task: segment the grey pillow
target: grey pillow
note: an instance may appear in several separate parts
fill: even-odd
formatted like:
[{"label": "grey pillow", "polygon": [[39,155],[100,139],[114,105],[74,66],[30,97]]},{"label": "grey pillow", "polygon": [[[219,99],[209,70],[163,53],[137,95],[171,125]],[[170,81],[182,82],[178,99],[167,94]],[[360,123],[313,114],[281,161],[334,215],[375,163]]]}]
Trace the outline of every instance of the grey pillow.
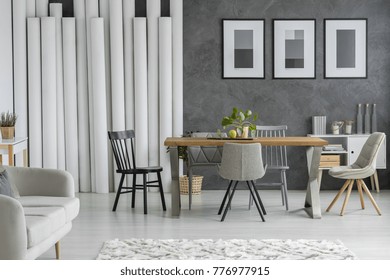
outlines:
[{"label": "grey pillow", "polygon": [[[20,195],[18,190],[12,179],[11,173],[10,175],[7,171],[8,181],[10,183],[12,192],[12,197],[16,198],[16,199],[20,198]],[[3,166],[0,166],[0,173],[1,173],[6,170]]]},{"label": "grey pillow", "polygon": [[12,197],[14,197],[13,194],[10,181],[9,178],[8,173],[5,169],[4,171],[0,173],[0,194]]}]

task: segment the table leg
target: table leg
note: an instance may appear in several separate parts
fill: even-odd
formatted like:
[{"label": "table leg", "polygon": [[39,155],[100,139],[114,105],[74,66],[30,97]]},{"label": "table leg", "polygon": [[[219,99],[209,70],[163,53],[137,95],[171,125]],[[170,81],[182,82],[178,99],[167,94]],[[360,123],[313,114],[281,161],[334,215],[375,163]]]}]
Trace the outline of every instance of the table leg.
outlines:
[{"label": "table leg", "polygon": [[23,159],[24,167],[28,167],[28,152],[26,148],[24,151],[23,149]]},{"label": "table leg", "polygon": [[2,156],[0,153],[0,165],[3,165]]},{"label": "table leg", "polygon": [[306,153],[307,158],[308,174],[309,175],[305,203],[305,209],[309,215],[313,218],[321,218],[321,209],[319,193],[318,174],[319,170],[319,166],[322,149],[322,147],[308,147]]},{"label": "table leg", "polygon": [[8,156],[9,166],[13,166],[14,164],[14,159],[13,146],[11,145],[9,145],[8,150]]},{"label": "table leg", "polygon": [[171,206],[172,216],[175,217],[179,217],[180,215],[180,198],[179,177],[179,164],[178,147],[169,147],[170,154],[171,174],[172,181],[171,186]]}]

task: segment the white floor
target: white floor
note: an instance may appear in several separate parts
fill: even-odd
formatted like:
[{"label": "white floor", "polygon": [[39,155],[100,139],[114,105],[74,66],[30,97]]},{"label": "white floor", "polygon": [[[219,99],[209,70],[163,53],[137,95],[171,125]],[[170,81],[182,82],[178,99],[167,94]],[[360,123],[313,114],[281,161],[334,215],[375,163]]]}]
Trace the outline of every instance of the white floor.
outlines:
[{"label": "white floor", "polygon": [[[223,191],[203,191],[201,195],[194,196],[193,209],[188,211],[188,196],[182,196],[182,214],[180,219],[172,218],[169,211],[170,205],[170,195],[166,194],[168,211],[163,213],[158,193],[149,193],[149,214],[144,216],[142,205],[142,193],[137,193],[137,204],[135,210],[130,207],[130,196],[122,195],[116,212],[111,211],[114,199],[114,194],[100,194],[80,193],[81,208],[79,216],[74,222],[72,231],[61,241],[61,259],[95,259],[104,241],[111,239],[140,238],[168,239],[175,238],[199,239],[203,238],[242,239],[267,239],[271,238],[286,239],[317,239],[340,240],[361,259],[383,259],[390,260],[390,191],[385,190],[380,193],[372,193],[384,215],[378,216],[370,202],[366,199],[366,210],[361,210],[358,195],[355,189],[352,194],[344,217],[338,216],[344,196],[340,199],[329,214],[324,211],[336,193],[335,191],[321,191],[321,201],[323,212],[323,219],[310,219],[302,209],[305,195],[304,191],[289,191],[290,211],[286,212],[281,204],[280,191],[273,190],[261,191],[261,195],[267,211],[266,222],[261,222],[255,207],[248,211],[248,192],[243,190],[236,193],[231,211],[227,215],[225,222],[220,223],[220,216],[216,215],[223,195]],[[55,259],[54,247],[42,256],[41,259]]]}]

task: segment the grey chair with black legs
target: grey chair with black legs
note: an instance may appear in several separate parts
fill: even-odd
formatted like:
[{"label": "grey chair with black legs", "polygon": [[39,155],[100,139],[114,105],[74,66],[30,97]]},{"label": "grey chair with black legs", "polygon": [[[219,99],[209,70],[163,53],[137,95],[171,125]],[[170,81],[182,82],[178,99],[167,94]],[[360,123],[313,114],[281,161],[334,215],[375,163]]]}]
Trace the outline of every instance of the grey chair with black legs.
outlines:
[{"label": "grey chair with black legs", "polygon": [[[282,204],[285,205],[286,210],[288,210],[288,190],[287,185],[286,172],[289,168],[287,161],[287,151],[286,146],[267,146],[262,148],[264,162],[267,164],[267,173],[272,172],[280,172],[280,179],[276,182],[264,182],[256,183],[256,187],[269,186],[273,186],[280,187],[281,191],[282,200]],[[286,137],[287,125],[280,125],[278,126],[256,126],[256,137]]]},{"label": "grey chair with black legs", "polygon": [[[229,180],[229,184],[218,212],[219,216],[223,212],[221,222],[224,220],[229,209],[237,187],[239,182],[245,181],[261,218],[263,222],[265,221],[264,216],[266,213],[265,209],[259,194],[255,187],[254,180],[262,178],[265,174],[266,170],[266,166],[263,165],[261,150],[261,146],[259,143],[249,144],[225,143],[223,147],[222,161],[219,167],[219,173],[222,178]],[[225,205],[227,198],[228,201],[225,207]]]},{"label": "grey chair with black legs", "polygon": [[[132,208],[135,208],[135,197],[137,189],[143,189],[144,214],[147,214],[147,187],[157,187],[159,189],[163,210],[166,211],[166,207],[161,176],[163,168],[159,166],[137,167],[135,160],[134,142],[135,134],[134,130],[127,130],[125,131],[118,131],[108,132],[108,136],[110,140],[117,167],[116,172],[121,174],[121,177],[115,200],[113,208],[113,211],[117,211],[116,210],[120,195],[126,193],[132,193]],[[133,175],[132,187],[126,186],[128,187],[123,186],[125,176],[130,174]],[[147,174],[156,173],[158,179],[153,181],[147,181]],[[136,184],[137,175],[143,175],[143,180],[142,184]]]}]

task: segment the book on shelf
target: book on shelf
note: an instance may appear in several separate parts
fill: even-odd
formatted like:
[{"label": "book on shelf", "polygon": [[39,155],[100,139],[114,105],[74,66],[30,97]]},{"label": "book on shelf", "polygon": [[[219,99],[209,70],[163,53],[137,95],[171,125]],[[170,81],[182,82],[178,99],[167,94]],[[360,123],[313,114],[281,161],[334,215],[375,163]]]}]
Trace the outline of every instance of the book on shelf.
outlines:
[{"label": "book on shelf", "polygon": [[345,150],[342,145],[343,144],[331,144],[327,145],[323,147],[323,151],[343,151]]}]

